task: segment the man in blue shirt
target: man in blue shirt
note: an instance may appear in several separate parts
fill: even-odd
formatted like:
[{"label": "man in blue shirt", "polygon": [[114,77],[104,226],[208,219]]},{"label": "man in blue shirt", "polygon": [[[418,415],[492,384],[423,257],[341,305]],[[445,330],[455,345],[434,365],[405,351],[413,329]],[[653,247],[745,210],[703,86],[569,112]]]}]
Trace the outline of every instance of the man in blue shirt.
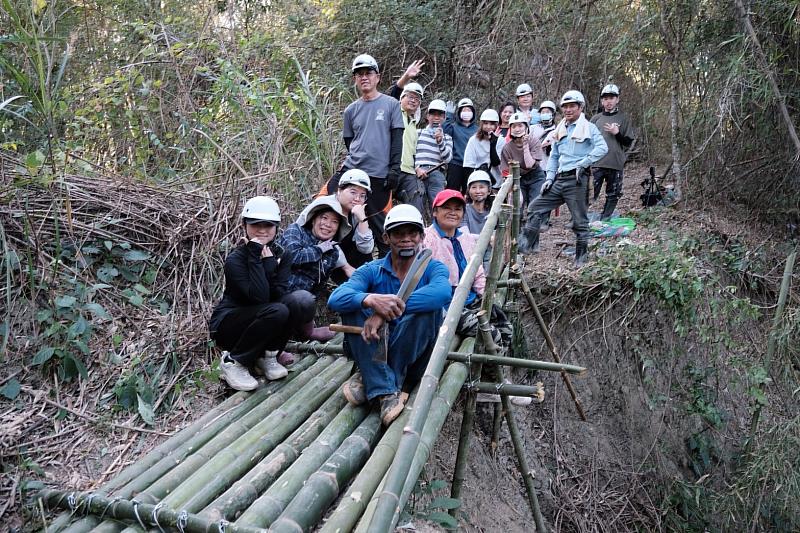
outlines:
[{"label": "man in blue shirt", "polygon": [[540,225],[549,212],[566,203],[572,216],[576,242],[575,267],[581,267],[586,263],[588,252],[588,196],[589,168],[607,154],[608,149],[606,143],[597,127],[584,117],[585,99],[580,91],[570,90],[565,93],[561,100],[561,106],[564,118],[555,129],[551,152],[546,171],[546,179],[542,187],[540,196],[529,205],[527,222],[519,238],[519,252],[525,254],[538,252]]},{"label": "man in blue shirt", "polygon": [[[360,372],[354,375],[344,386],[345,398],[355,406],[370,400],[379,399],[382,422],[388,426],[402,411],[404,406],[400,396],[401,390],[409,391],[423,374],[437,337],[443,318],[442,309],[452,301],[447,267],[437,260],[430,260],[416,288],[405,303],[396,295],[422,243],[424,226],[421,213],[408,203],[393,207],[386,217],[383,238],[391,252],[385,257],[366,264],[356,270],[348,281],[337,288],[329,298],[328,307],[341,315],[343,324],[363,327],[362,335],[345,334],[345,351],[355,360]],[[379,346],[381,328],[386,324],[388,339],[387,363],[373,362],[373,357]]]}]

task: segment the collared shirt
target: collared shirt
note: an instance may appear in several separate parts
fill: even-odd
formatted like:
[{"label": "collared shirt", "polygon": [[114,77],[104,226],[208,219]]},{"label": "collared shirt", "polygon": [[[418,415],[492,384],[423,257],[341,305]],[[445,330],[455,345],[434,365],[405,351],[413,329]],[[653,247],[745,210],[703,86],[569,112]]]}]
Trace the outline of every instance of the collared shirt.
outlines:
[{"label": "collared shirt", "polygon": [[[371,261],[358,268],[348,281],[336,288],[329,297],[328,306],[332,311],[339,313],[349,313],[361,311],[364,299],[370,294],[397,294],[402,283],[392,268],[391,254],[387,254],[384,258]],[[418,313],[435,311],[449,305],[452,296],[447,267],[438,260],[432,259],[426,268],[417,286],[406,303],[405,313]],[[371,309],[366,311],[371,314]]]},{"label": "collared shirt", "polygon": [[566,133],[562,139],[553,142],[552,150],[547,167],[547,179],[554,179],[557,173],[572,171],[579,167],[588,168],[598,161],[606,154],[608,149],[601,133],[595,125],[587,121],[590,133],[589,137],[580,142],[570,137],[576,126],[575,122],[567,126]]},{"label": "collared shirt", "polygon": [[403,135],[403,144],[401,160],[401,171],[406,173],[415,174],[415,169],[414,162],[416,151],[418,137],[417,120],[408,116],[407,112],[402,112],[403,120],[405,127]]}]

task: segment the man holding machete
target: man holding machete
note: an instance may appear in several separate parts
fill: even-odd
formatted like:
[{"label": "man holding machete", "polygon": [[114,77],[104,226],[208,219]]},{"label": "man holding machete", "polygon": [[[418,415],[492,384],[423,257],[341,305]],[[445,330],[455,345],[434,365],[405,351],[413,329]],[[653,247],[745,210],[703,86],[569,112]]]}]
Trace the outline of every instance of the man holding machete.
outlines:
[{"label": "man holding machete", "polygon": [[[328,307],[341,315],[343,324],[363,328],[361,334],[347,333],[344,341],[345,352],[355,360],[359,370],[344,386],[344,395],[353,406],[377,399],[380,404],[382,422],[387,426],[402,412],[404,405],[400,397],[401,390],[409,391],[421,378],[436,340],[443,318],[442,309],[451,302],[451,292],[448,269],[440,262],[432,259],[425,265],[416,259],[421,248],[424,227],[422,217],[416,208],[406,203],[392,208],[386,216],[383,237],[391,252],[385,257],[366,264],[356,270],[348,281],[337,288],[329,298]],[[375,357],[382,349],[386,350],[386,362],[374,361]],[[411,293],[400,292],[401,286],[408,276],[412,276],[406,286]],[[408,296],[405,302],[401,295]]]}]

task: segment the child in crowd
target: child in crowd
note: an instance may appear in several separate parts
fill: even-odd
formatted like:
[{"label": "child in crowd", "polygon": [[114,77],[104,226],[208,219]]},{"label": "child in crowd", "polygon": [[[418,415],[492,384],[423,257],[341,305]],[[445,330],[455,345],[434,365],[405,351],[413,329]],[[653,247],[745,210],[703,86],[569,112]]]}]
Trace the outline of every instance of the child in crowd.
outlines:
[{"label": "child in crowd", "polygon": [[424,205],[430,206],[433,200],[439,192],[445,188],[446,180],[444,172],[445,168],[453,159],[453,139],[449,134],[445,133],[442,126],[446,116],[446,105],[444,101],[437,99],[430,102],[427,112],[427,127],[419,132],[416,149],[415,160],[415,171],[418,178],[422,181],[425,191]]},{"label": "child in crowd", "polygon": [[[472,173],[468,179],[468,193],[466,199],[465,213],[460,227],[467,229],[471,234],[479,234],[483,228],[494,198],[491,194],[492,190],[492,179],[488,173],[482,170],[477,170]],[[490,244],[484,255],[483,262],[484,271],[488,271],[492,248]]]},{"label": "child in crowd", "polygon": [[501,153],[506,141],[503,137],[499,137],[496,132],[500,120],[497,112],[492,109],[487,109],[481,114],[479,128],[475,135],[469,139],[465,151],[463,164],[465,168],[486,170],[494,177],[493,188],[498,189],[502,181],[502,176],[499,170]]}]

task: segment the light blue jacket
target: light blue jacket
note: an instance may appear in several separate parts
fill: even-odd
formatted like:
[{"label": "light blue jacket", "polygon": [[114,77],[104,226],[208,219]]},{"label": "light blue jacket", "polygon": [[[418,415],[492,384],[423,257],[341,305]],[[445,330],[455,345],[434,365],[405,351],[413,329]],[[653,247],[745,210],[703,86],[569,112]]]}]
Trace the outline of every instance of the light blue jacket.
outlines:
[{"label": "light blue jacket", "polygon": [[590,136],[580,142],[570,137],[576,126],[576,122],[568,125],[566,131],[566,135],[552,144],[552,150],[549,158],[546,172],[548,181],[555,179],[556,174],[573,170],[579,167],[588,168],[605,156],[608,151],[608,147],[599,130],[595,125],[587,121],[589,129]]}]

